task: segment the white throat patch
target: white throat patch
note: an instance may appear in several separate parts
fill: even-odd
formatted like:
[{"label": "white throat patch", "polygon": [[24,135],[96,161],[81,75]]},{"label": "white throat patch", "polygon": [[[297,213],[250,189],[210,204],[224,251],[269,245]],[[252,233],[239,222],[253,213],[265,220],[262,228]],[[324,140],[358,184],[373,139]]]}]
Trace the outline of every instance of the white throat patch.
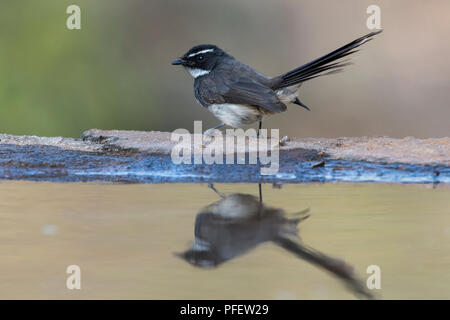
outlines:
[{"label": "white throat patch", "polygon": [[192,75],[193,78],[196,78],[207,74],[211,71],[208,70],[206,70],[195,68],[189,68],[187,67],[188,72]]}]

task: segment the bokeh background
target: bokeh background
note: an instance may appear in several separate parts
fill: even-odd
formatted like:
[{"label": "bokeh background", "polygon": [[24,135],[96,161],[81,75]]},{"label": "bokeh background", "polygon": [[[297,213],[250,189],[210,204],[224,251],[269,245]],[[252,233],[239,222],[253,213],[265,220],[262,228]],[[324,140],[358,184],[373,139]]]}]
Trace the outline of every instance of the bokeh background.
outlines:
[{"label": "bokeh background", "polygon": [[[301,137],[312,136],[325,137],[375,135],[437,137],[450,135],[450,18],[450,2],[445,0],[342,0],[338,1],[290,0],[126,0],[18,0],[0,2],[0,133],[76,137],[89,128],[171,131],[180,127],[192,129],[194,120],[203,120],[205,127],[217,125],[217,120],[194,101],[193,80],[182,68],[171,66],[170,62],[195,44],[213,43],[265,74],[274,76],[307,62],[369,32],[366,26],[366,8],[373,3],[381,6],[381,21],[384,32],[353,58],[355,64],[341,74],[319,78],[304,84],[301,90],[301,99],[313,110],[309,112],[292,105],[289,112],[275,116],[264,123],[266,127],[281,128],[281,133]],[[81,7],[82,30],[66,29],[66,7],[74,3]]]}]

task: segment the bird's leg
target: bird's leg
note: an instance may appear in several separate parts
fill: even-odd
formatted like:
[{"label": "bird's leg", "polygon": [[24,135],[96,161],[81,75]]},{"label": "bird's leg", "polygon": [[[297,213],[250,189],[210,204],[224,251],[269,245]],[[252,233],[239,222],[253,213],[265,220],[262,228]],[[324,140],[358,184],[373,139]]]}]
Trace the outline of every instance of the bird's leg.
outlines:
[{"label": "bird's leg", "polygon": [[264,137],[261,131],[262,127],[262,120],[263,122],[262,118],[260,121],[259,119],[259,123],[256,136],[257,139],[261,138],[265,138]]},{"label": "bird's leg", "polygon": [[[260,145],[259,144],[260,133],[262,126],[262,120],[259,120],[259,125],[257,133],[257,163],[259,172],[261,172],[261,164],[259,156],[260,155],[259,150]],[[262,184],[259,184],[260,198],[260,202],[262,202],[261,185]]]},{"label": "bird's leg", "polygon": [[258,184],[259,188],[259,211],[258,213],[260,219],[262,215],[263,204],[262,201],[262,190],[261,183]]},{"label": "bird's leg", "polygon": [[257,184],[259,185],[259,199],[261,206],[262,204],[262,190],[261,183]]},{"label": "bird's leg", "polygon": [[203,134],[206,135],[211,135],[214,131],[215,130],[219,128],[220,128],[226,124],[222,123],[212,128],[205,131],[204,132]]},{"label": "bird's leg", "polygon": [[262,128],[262,120],[259,120],[259,125],[257,135],[258,140],[260,137],[260,132]]},{"label": "bird's leg", "polygon": [[225,195],[217,190],[214,186],[213,183],[208,183],[208,187],[212,190],[218,195],[222,198],[225,198]]}]

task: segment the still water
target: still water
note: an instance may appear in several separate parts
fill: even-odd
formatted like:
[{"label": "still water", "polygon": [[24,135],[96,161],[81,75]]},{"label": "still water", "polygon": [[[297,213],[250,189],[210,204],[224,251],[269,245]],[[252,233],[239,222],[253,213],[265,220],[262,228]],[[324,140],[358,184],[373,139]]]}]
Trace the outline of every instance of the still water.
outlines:
[{"label": "still water", "polygon": [[[0,299],[33,298],[90,299],[94,298],[157,299],[344,299],[367,298],[387,299],[450,298],[450,191],[448,185],[406,185],[337,183],[333,184],[295,184],[276,187],[266,183],[261,186],[261,203],[258,184],[129,184],[20,182],[0,182]],[[66,289],[66,267],[77,264],[81,269],[81,290]],[[371,265],[380,266],[381,289],[368,290],[366,269]]]}]

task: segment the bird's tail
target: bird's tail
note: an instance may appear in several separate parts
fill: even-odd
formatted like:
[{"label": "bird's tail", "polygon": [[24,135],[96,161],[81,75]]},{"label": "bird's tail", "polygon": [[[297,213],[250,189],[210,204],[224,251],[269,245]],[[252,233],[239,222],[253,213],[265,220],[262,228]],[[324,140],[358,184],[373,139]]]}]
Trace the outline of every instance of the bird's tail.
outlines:
[{"label": "bird's tail", "polygon": [[346,60],[340,60],[343,58],[353,53],[357,52],[356,48],[369,41],[372,40],[372,37],[382,32],[382,30],[377,30],[379,31],[372,32],[349,43],[329,53],[306,64],[277,77],[272,89],[276,90],[294,85],[317,77],[334,73],[341,71],[344,66],[351,64]]},{"label": "bird's tail", "polygon": [[359,279],[352,266],[343,261],[326,255],[314,249],[303,244],[299,241],[293,240],[289,238],[278,236],[273,241],[278,245],[302,259],[307,261],[332,273],[344,282],[357,296],[368,299],[374,299],[375,297],[366,287],[365,283]]}]

